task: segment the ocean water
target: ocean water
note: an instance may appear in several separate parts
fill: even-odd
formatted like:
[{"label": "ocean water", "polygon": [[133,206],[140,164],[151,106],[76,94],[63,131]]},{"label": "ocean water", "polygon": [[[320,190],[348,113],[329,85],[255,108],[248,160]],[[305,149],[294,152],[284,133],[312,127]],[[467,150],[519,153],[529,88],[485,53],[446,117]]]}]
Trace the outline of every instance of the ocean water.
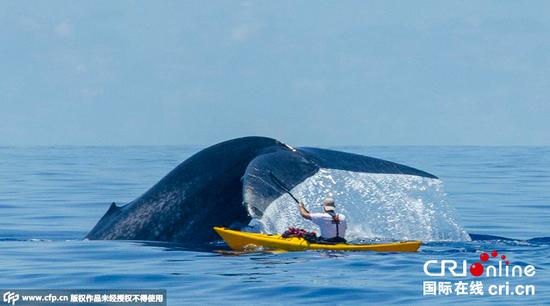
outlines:
[{"label": "ocean water", "polygon": [[[124,203],[135,199],[182,161],[202,148],[189,146],[75,147],[0,147],[0,288],[158,288],[168,290],[168,305],[201,304],[381,304],[514,304],[541,305],[550,302],[550,279],[548,254],[550,249],[550,147],[434,147],[430,146],[380,147],[340,147],[335,149],[377,157],[405,164],[440,176],[443,190],[439,196],[454,209],[453,221],[473,236],[471,241],[440,241],[433,239],[423,245],[418,253],[372,253],[312,252],[235,254],[217,251],[227,249],[221,241],[197,250],[176,244],[127,241],[84,241],[83,237],[103,215],[111,202]],[[423,268],[427,260],[479,261],[480,252],[490,252],[494,250],[506,255],[511,266],[535,266],[536,274],[530,277],[453,277],[448,272],[443,278],[425,275]],[[424,281],[483,281],[485,295],[424,295]],[[535,295],[491,295],[486,291],[489,285],[507,283],[513,288],[519,284],[536,286]],[[492,238],[488,235],[502,236],[510,239]],[[498,263],[493,257],[489,262]]]}]

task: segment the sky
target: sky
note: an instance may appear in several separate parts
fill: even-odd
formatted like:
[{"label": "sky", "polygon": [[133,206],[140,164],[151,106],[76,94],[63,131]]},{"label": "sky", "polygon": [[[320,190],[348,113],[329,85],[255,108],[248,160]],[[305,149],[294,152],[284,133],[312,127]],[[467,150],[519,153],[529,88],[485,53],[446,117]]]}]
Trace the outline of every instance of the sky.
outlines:
[{"label": "sky", "polygon": [[294,145],[550,145],[550,2],[546,1],[85,1],[0,1],[0,145],[206,145],[241,136],[258,135],[273,137]]}]

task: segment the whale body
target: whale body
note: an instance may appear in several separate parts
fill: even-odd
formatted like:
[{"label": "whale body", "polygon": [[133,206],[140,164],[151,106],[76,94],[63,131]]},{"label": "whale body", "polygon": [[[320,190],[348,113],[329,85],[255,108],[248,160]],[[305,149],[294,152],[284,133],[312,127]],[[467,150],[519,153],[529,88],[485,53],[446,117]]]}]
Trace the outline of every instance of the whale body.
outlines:
[{"label": "whale body", "polygon": [[113,203],[96,225],[87,235],[86,239],[108,239],[162,241],[185,243],[204,243],[219,240],[212,227],[217,226],[231,227],[237,224],[245,225],[253,218],[259,218],[272,202],[283,195],[284,191],[271,180],[270,173],[277,177],[289,188],[293,188],[322,169],[335,169],[356,172],[394,174],[405,174],[437,179],[434,175],[411,167],[371,157],[332,150],[311,147],[293,148],[275,139],[264,137],[243,137],[222,142],[202,150],[185,160],[141,196],[129,203],[120,207]]}]

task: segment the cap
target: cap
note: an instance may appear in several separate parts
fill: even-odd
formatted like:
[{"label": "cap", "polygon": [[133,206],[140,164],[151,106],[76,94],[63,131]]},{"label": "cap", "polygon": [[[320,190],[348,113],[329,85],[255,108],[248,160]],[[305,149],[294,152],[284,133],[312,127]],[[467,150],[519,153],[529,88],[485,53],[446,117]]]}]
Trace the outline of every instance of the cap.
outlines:
[{"label": "cap", "polygon": [[334,211],[335,209],[335,202],[333,198],[327,197],[323,202],[325,210],[328,211]]}]

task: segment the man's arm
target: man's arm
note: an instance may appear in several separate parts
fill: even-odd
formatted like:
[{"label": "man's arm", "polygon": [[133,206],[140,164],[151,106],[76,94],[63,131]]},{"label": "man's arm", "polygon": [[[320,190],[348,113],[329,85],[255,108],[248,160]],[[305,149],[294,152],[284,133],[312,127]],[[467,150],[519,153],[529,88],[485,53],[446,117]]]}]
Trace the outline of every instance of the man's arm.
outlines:
[{"label": "man's arm", "polygon": [[310,220],[311,220],[311,216],[308,210],[305,208],[303,203],[301,201],[298,205],[299,207],[300,215],[304,218]]}]

